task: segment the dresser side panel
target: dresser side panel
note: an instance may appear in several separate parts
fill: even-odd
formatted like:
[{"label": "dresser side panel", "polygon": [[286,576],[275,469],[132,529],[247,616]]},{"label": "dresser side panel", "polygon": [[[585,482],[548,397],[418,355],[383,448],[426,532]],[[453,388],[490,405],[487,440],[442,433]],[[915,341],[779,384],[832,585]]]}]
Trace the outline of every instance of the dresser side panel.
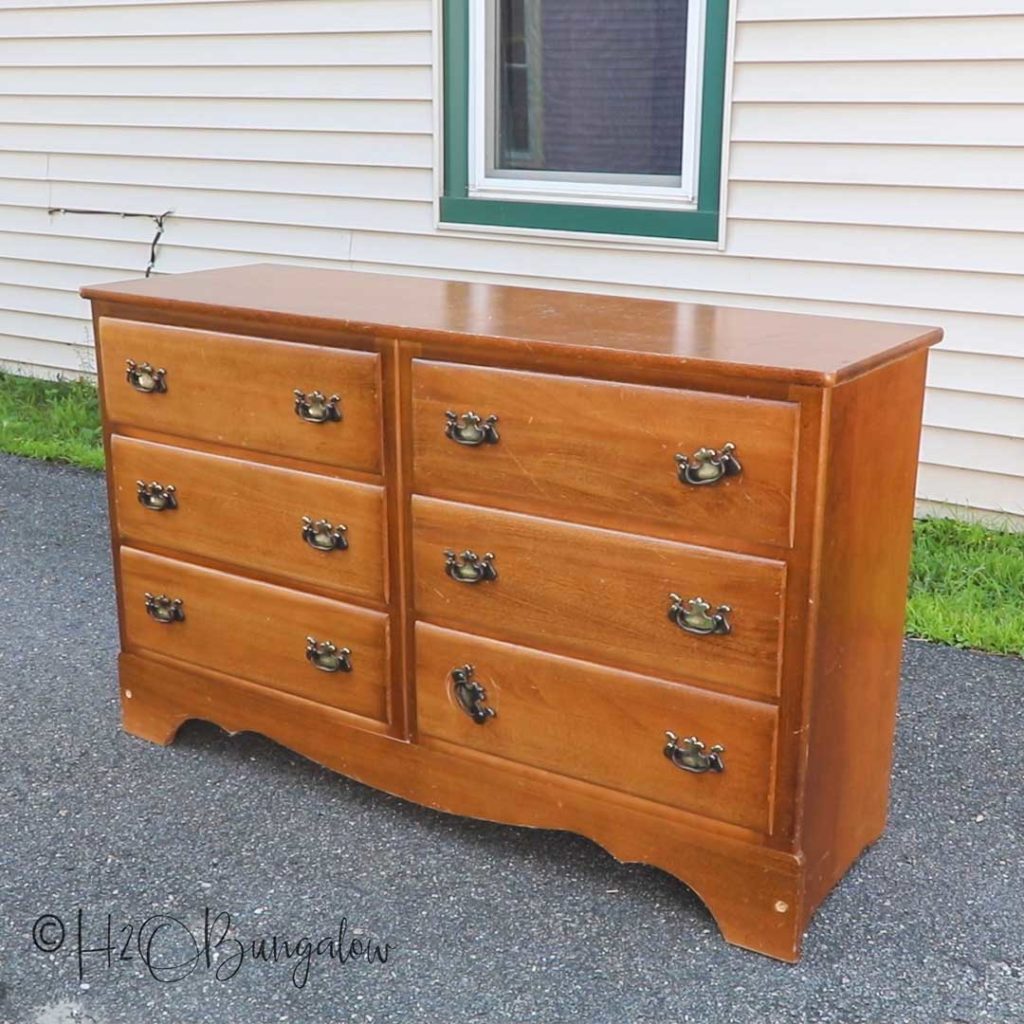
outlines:
[{"label": "dresser side panel", "polygon": [[927,353],[921,351],[833,389],[829,419],[817,601],[817,624],[810,661],[810,698],[804,783],[801,846],[806,861],[805,912],[809,915],[865,847],[880,836],[886,821],[904,625],[918,455]]}]

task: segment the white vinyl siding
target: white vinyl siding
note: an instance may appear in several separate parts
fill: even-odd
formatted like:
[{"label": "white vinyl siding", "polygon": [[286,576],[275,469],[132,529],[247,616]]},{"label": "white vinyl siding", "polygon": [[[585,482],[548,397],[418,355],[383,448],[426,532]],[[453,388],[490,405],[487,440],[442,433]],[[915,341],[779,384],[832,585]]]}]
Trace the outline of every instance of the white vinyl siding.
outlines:
[{"label": "white vinyl siding", "polygon": [[158,214],[171,209],[156,268],[165,273],[267,260],[520,283],[942,325],[949,338],[932,356],[919,488],[924,508],[958,505],[1024,515],[1024,10],[1007,0],[737,0],[729,134],[726,238],[724,252],[436,229],[435,10],[433,0],[0,0],[0,365],[40,374],[90,372],[93,366],[87,307],[76,295],[80,284],[136,276],[145,269],[154,226],[150,220],[47,214],[50,207],[82,207]]}]

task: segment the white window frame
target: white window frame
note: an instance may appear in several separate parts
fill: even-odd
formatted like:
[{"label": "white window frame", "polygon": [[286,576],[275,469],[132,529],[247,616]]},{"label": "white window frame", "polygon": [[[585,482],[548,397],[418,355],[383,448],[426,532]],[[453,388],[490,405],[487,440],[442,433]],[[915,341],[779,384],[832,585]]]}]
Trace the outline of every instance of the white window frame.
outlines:
[{"label": "white window frame", "polygon": [[579,203],[602,206],[680,210],[696,210],[699,181],[699,148],[704,55],[705,3],[701,0],[691,0],[688,11],[682,158],[678,185],[650,184],[640,175],[614,174],[609,175],[529,170],[495,170],[493,158],[497,128],[488,115],[495,111],[496,47],[496,0],[472,0],[470,9],[469,108],[469,196],[485,199],[528,202]]}]

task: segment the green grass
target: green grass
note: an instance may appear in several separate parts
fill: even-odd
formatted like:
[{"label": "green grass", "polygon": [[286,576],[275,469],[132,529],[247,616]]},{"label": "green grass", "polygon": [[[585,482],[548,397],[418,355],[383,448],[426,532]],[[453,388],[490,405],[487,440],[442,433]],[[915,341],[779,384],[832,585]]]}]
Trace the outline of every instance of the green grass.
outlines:
[{"label": "green grass", "polygon": [[925,519],[916,523],[908,607],[907,634],[956,646],[1024,656],[1024,533],[998,532],[973,523],[944,519]]},{"label": "green grass", "polygon": [[[916,523],[906,628],[909,635],[956,646],[1024,656],[1024,533],[1000,532],[962,521],[928,518]],[[102,469],[104,464],[96,389],[87,382],[45,382],[0,373],[0,450],[31,457],[64,462],[93,469]]]},{"label": "green grass", "polygon": [[64,462],[92,469],[102,469],[104,465],[97,391],[89,382],[44,381],[0,373],[0,450],[34,458]]}]

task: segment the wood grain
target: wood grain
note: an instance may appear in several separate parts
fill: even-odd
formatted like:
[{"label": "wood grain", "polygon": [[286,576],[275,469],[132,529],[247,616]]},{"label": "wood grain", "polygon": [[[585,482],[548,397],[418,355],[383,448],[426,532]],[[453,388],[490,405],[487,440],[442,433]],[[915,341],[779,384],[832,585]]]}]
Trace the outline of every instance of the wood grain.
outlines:
[{"label": "wood grain", "polygon": [[[416,496],[412,499],[416,606],[420,616],[438,624],[670,679],[710,685],[742,695],[773,699],[778,690],[785,566],[781,563]],[[730,635],[697,636],[683,631],[669,619],[670,593],[732,606]],[[494,554],[498,580],[468,586],[445,575],[445,549]]]},{"label": "wood grain", "polygon": [[[266,451],[380,474],[381,467],[381,432],[379,359],[375,354],[335,350],[106,318],[99,323],[99,341],[105,371],[102,380],[107,415],[112,426],[123,422],[182,437],[194,437],[254,451]],[[293,390],[341,396],[342,422],[306,423],[295,414]],[[167,393],[142,395],[124,379],[127,359],[167,370]]]},{"label": "wood grain", "polygon": [[[422,624],[417,625],[417,700],[421,733],[500,757],[627,792],[763,832],[770,831],[770,795],[777,713],[769,706],[610,669]],[[697,735],[709,748],[716,743],[725,747],[723,773],[694,774],[680,770],[664,754],[668,729],[682,738]],[[495,716],[480,726],[458,706],[453,695],[451,670],[469,663],[474,667],[474,678],[484,689]]]},{"label": "wood grain", "polygon": [[[111,447],[117,529],[122,540],[133,545],[153,545],[265,572],[301,583],[312,583],[375,601],[386,601],[387,559],[385,539],[384,491],[379,487],[127,438],[114,435]],[[303,516],[347,526],[347,550],[318,551],[302,540]],[[138,502],[137,480],[175,486],[177,509],[155,513]]]},{"label": "wood grain", "polygon": [[[386,720],[386,680],[388,676],[388,621],[385,615],[337,602],[122,547],[120,554],[126,636],[129,649],[143,649],[231,674],[377,720]],[[352,673],[322,673],[305,659],[307,635],[352,650]],[[147,592],[183,600],[185,621],[170,624],[156,623],[146,612],[144,596]]]},{"label": "wood grain", "polygon": [[[420,360],[413,363],[413,436],[416,489],[419,493],[687,541],[697,533],[717,536],[724,547],[739,539],[781,546],[790,545],[798,406],[676,389],[629,386],[615,383]],[[703,447],[720,450],[726,442],[733,443],[743,472],[712,485],[693,486],[679,482],[676,454],[691,456]],[[444,435],[447,410],[497,416],[498,443],[471,448],[457,444]]]}]

